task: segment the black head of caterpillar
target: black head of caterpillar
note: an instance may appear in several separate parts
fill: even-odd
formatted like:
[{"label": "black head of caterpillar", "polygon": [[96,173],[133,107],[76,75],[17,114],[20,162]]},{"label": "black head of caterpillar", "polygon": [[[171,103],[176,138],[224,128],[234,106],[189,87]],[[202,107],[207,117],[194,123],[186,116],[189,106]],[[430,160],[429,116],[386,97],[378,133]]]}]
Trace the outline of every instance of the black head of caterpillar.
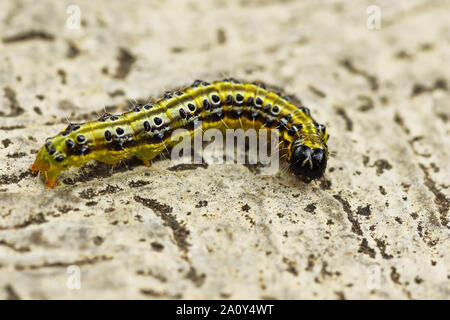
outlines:
[{"label": "black head of caterpillar", "polygon": [[289,164],[290,171],[297,176],[305,176],[311,179],[316,179],[322,177],[325,171],[327,165],[328,155],[327,142],[329,135],[324,125],[315,123],[315,127],[319,134],[318,140],[321,142],[321,147],[312,148],[306,145],[302,138],[297,138],[291,145]]},{"label": "black head of caterpillar", "polygon": [[322,177],[326,168],[327,164],[327,158],[326,151],[320,148],[316,148],[312,149],[303,145],[295,146],[291,157],[289,161],[289,170],[296,175],[305,176],[314,179]]}]

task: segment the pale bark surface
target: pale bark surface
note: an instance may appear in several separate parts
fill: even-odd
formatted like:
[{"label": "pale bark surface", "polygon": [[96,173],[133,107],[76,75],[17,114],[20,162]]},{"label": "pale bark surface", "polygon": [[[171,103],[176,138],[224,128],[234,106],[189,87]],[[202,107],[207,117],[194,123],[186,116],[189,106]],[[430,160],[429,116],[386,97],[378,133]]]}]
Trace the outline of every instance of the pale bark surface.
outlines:
[{"label": "pale bark surface", "polygon": [[[448,1],[376,1],[381,11],[381,30],[368,30],[366,9],[375,1],[347,2],[283,1],[206,1],[175,1],[164,3],[147,1],[0,1],[0,299],[70,298],[238,298],[415,299],[450,299],[449,191],[450,69],[450,24]],[[169,160],[159,159],[148,168],[135,161],[113,167],[93,162],[86,167],[63,173],[53,190],[44,189],[43,181],[27,171],[44,140],[66,126],[66,117],[75,122],[96,119],[104,108],[117,114],[127,109],[130,100],[147,98],[187,84],[198,78],[210,81],[230,76],[249,81],[261,80],[295,94],[329,130],[331,156],[325,178],[307,185],[285,172],[266,177],[259,175],[257,168],[242,165],[176,166]],[[72,264],[81,269],[81,290],[70,290],[67,286]],[[77,2],[81,10],[81,29],[69,29],[72,17],[67,8]]]}]

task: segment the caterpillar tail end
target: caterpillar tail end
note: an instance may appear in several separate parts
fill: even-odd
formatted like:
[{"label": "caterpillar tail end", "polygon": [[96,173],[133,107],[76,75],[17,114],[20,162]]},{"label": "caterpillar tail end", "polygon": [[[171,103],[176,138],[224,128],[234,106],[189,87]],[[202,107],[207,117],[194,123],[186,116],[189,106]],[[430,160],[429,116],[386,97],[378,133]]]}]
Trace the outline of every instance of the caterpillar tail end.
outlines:
[{"label": "caterpillar tail end", "polygon": [[36,159],[30,168],[30,169],[34,175],[35,174],[39,172],[43,174],[45,178],[45,184],[46,188],[50,189],[54,187],[56,180],[59,175],[61,171],[59,168],[50,166],[49,162],[44,159],[46,158],[41,157],[39,152],[36,158]]}]

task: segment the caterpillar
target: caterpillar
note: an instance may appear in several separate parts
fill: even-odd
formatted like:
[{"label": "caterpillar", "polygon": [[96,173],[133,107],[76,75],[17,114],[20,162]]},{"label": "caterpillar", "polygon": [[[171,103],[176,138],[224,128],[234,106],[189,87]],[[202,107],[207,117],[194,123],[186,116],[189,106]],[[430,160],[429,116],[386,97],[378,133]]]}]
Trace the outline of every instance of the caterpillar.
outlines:
[{"label": "caterpillar", "polygon": [[298,102],[296,106],[291,98],[269,89],[262,83],[245,83],[231,78],[210,83],[196,79],[192,85],[178,90],[165,92],[162,97],[150,104],[142,104],[135,106],[132,110],[121,115],[104,114],[97,120],[78,124],[71,123],[57,135],[46,139],[44,146],[40,148],[34,162],[30,168],[34,175],[39,172],[44,175],[46,188],[53,188],[59,174],[73,166],[80,167],[93,159],[111,165],[134,155],[149,167],[151,160],[168,147],[173,147],[177,142],[171,140],[171,133],[178,128],[186,128],[193,134],[195,120],[201,120],[201,129],[216,128],[220,129],[233,128],[277,129],[281,141],[285,143],[289,171],[298,176],[305,176],[311,179],[321,178],[326,168],[328,157],[327,141],[329,136],[325,126],[316,122],[311,116],[309,109]]}]

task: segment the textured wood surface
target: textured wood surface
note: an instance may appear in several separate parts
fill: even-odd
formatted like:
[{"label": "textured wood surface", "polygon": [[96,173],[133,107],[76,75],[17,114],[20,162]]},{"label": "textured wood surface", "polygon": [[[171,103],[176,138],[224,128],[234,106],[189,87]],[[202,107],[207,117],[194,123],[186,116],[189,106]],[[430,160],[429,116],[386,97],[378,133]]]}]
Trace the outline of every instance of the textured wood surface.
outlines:
[{"label": "textured wood surface", "polygon": [[[382,20],[380,30],[367,29],[369,1],[352,2],[272,1],[177,1],[163,3],[146,1],[78,1],[81,20],[80,29],[72,29],[73,8],[66,13],[72,1],[0,1],[0,299],[64,298],[211,298],[444,299],[450,299],[449,191],[450,43],[449,7],[447,1],[378,1]],[[104,111],[121,113],[135,102],[187,84],[198,78],[210,81],[229,75],[249,81],[261,80],[295,94],[329,130],[331,159],[325,177],[308,185],[282,172],[273,176],[259,176],[258,167],[238,165],[176,165],[162,158],[148,168],[133,160],[114,167],[92,162],[86,168],[64,172],[54,190],[45,190],[42,180],[27,171],[43,141],[66,126],[66,122],[96,119]],[[80,270],[80,290],[70,286],[76,270]]]}]

